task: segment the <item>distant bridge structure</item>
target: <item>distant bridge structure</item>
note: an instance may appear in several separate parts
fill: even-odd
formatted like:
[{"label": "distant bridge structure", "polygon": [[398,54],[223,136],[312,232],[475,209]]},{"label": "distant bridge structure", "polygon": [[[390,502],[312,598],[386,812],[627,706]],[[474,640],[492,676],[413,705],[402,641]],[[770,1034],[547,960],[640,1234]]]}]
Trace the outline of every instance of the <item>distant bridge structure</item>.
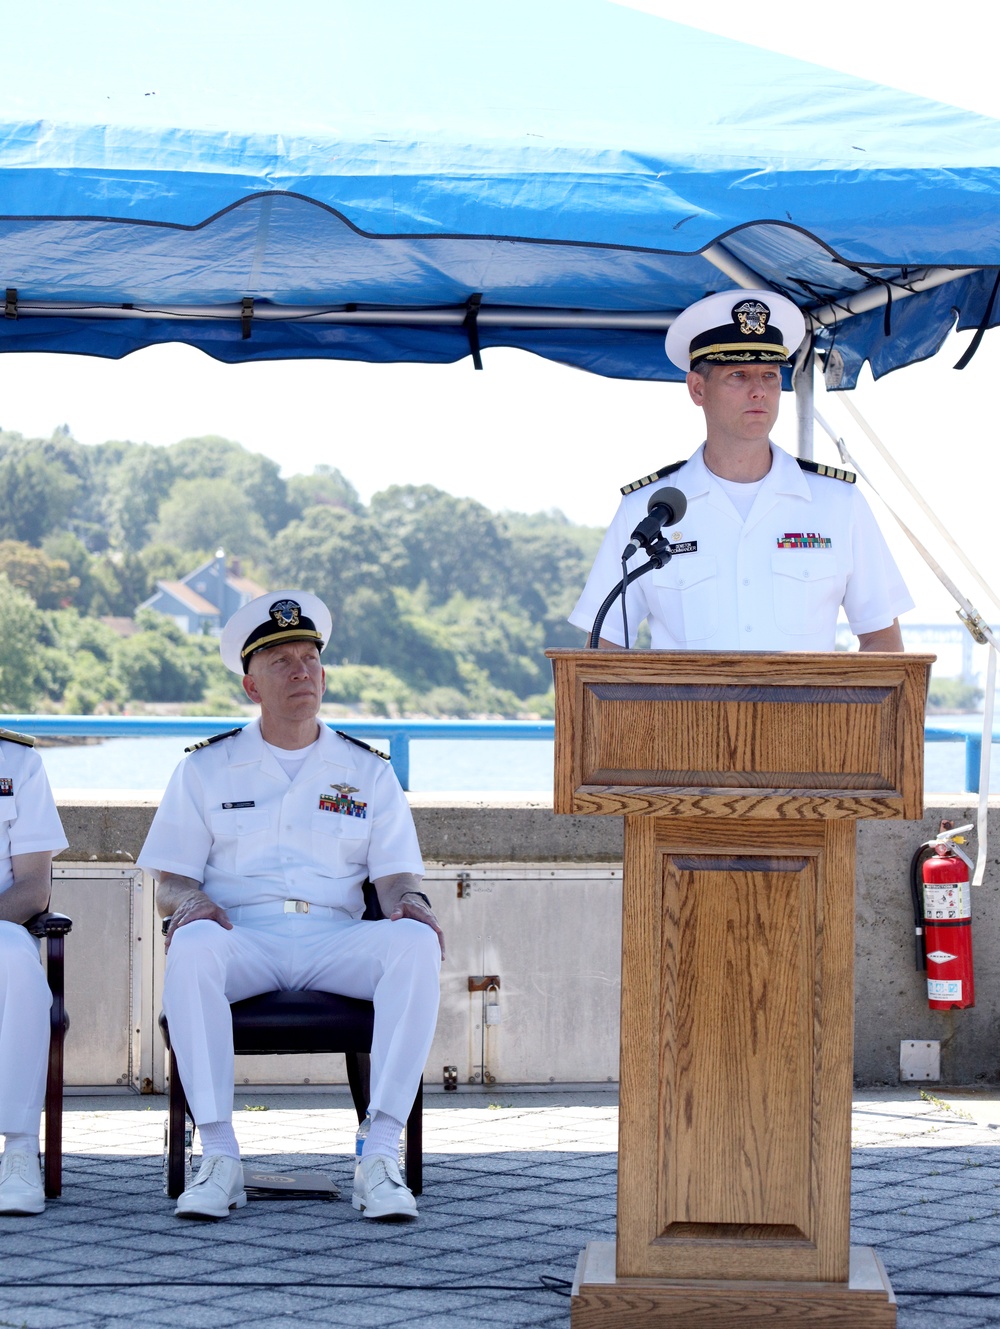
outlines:
[{"label": "distant bridge structure", "polygon": [[[961,662],[960,677],[963,682],[974,685],[981,684],[982,667],[975,668],[975,653],[977,645],[968,629],[956,619],[955,623],[911,623],[904,620],[901,625],[904,644],[909,649],[921,649],[944,645],[961,647]],[[837,632],[837,646],[848,647],[854,638],[846,624],[839,624]],[[991,624],[991,631],[996,635],[1000,635],[1000,627]]]}]

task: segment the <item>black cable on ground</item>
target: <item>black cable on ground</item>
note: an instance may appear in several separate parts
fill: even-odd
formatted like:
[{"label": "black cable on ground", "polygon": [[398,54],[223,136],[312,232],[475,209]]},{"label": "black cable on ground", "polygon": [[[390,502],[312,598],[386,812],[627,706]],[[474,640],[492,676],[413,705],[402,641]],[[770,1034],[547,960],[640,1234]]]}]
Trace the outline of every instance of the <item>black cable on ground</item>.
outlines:
[{"label": "black cable on ground", "polygon": [[[253,1288],[296,1289],[309,1290],[315,1288],[353,1290],[427,1292],[459,1291],[496,1292],[537,1292],[541,1289],[569,1297],[572,1283],[568,1280],[549,1275],[540,1275],[537,1284],[510,1285],[486,1283],[385,1283],[369,1280],[362,1282],[323,1280],[251,1280],[228,1282],[199,1279],[154,1279],[155,1287],[186,1287],[236,1291]],[[149,1289],[151,1280],[90,1282],[34,1279],[20,1281],[16,1280],[0,1282],[0,1290],[43,1288],[50,1289],[63,1288],[68,1291],[101,1289],[109,1291]]]}]

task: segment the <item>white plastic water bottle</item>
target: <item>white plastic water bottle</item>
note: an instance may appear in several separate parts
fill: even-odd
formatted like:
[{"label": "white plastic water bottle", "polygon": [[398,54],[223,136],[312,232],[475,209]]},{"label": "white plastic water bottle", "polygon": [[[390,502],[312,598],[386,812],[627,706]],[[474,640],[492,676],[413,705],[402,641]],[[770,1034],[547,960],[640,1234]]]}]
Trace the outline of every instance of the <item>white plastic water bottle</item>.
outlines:
[{"label": "white plastic water bottle", "polygon": [[355,1160],[356,1166],[360,1163],[363,1150],[364,1142],[368,1135],[371,1123],[370,1115],[367,1115],[359,1125],[356,1136],[355,1154],[356,1156]]},{"label": "white plastic water bottle", "polygon": [[[184,1188],[187,1189],[190,1185],[192,1180],[193,1160],[193,1129],[190,1122],[186,1122],[184,1137]],[[168,1154],[169,1118],[164,1118],[163,1180],[163,1193],[168,1194]]]}]

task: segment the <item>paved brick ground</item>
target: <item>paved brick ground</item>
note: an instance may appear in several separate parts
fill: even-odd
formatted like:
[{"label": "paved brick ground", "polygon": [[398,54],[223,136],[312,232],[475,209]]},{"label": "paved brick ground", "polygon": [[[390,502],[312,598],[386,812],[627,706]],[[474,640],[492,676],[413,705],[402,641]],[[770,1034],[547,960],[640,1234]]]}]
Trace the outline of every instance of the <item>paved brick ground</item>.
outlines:
[{"label": "paved brick ground", "polygon": [[[237,1097],[237,1128],[246,1160],[277,1169],[318,1169],[342,1187],[340,1201],[255,1201],[222,1223],[197,1224],[177,1221],[162,1188],[163,1100],[122,1097],[67,1100],[65,1195],[37,1219],[0,1219],[0,1327],[118,1329],[135,1324],[216,1329],[302,1325],[476,1327],[569,1326],[569,1304],[559,1280],[569,1280],[585,1240],[614,1236],[616,1103],[612,1093],[513,1093],[497,1088],[491,1094],[429,1095],[425,1121],[425,1190],[416,1224],[384,1225],[363,1220],[350,1206],[354,1119],[346,1099],[299,1095]],[[1000,1096],[943,1094],[936,1101],[907,1090],[859,1095],[854,1110],[853,1242],[878,1246],[900,1298],[899,1329],[921,1329],[946,1317],[959,1329],[1000,1324]]]}]

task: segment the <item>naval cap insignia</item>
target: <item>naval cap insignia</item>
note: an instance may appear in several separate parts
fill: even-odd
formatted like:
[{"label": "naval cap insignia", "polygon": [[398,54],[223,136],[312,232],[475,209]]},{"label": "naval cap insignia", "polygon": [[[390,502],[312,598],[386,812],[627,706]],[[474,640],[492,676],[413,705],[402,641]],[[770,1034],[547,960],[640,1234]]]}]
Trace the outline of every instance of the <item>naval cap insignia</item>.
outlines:
[{"label": "naval cap insignia", "polygon": [[270,616],[280,628],[286,629],[298,626],[301,606],[295,601],[288,599],[283,599],[272,604],[269,611]]},{"label": "naval cap insignia", "polygon": [[735,306],[732,311],[732,318],[739,323],[740,331],[745,335],[755,334],[763,336],[770,314],[770,310],[767,305],[755,300],[747,300]]}]

